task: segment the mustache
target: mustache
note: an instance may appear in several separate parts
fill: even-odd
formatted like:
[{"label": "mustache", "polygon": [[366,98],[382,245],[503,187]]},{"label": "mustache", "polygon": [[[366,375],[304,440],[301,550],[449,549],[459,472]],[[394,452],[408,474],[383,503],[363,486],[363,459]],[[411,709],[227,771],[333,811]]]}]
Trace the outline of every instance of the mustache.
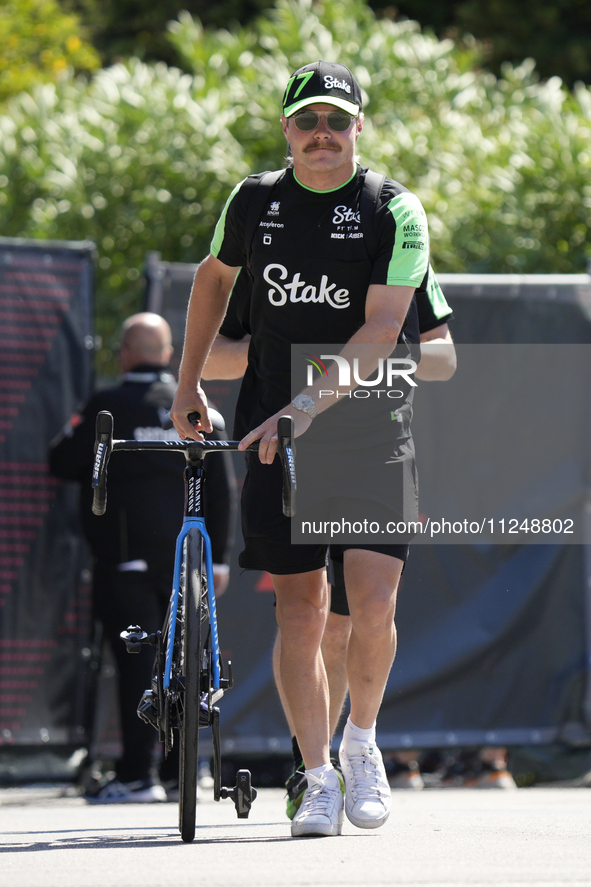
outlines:
[{"label": "mustache", "polygon": [[340,145],[330,142],[323,143],[313,142],[305,147],[303,150],[303,153],[310,153],[317,150],[329,150],[339,152],[342,150]]}]

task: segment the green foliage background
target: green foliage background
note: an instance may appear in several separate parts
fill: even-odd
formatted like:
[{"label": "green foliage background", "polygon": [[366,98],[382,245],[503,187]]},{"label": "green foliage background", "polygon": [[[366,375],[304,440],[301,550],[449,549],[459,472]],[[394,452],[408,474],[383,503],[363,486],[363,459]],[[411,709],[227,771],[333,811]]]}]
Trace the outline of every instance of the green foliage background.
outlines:
[{"label": "green foliage background", "polygon": [[214,225],[233,186],[249,172],[281,166],[286,149],[279,123],[281,95],[292,70],[315,58],[344,61],[353,68],[365,93],[366,122],[359,146],[362,162],[402,182],[420,196],[430,220],[434,266],[441,272],[583,273],[590,253],[591,183],[591,89],[580,84],[570,93],[556,77],[540,83],[533,61],[504,69],[501,78],[473,68],[474,57],[465,48],[422,32],[416,23],[379,19],[362,0],[278,0],[275,8],[235,31],[207,30],[186,12],[170,25],[170,38],[187,71],[131,58],[86,78],[67,70],[55,83],[40,83],[6,103],[0,121],[0,209],[3,235],[56,239],[95,239],[98,248],[97,327],[106,345],[99,357],[101,373],[113,372],[115,335],[123,317],[140,307],[143,288],[141,274],[147,251],[158,250],[169,261],[199,261],[207,254]]},{"label": "green foliage background", "polygon": [[[432,30],[438,38],[451,37],[457,42],[475,37],[480,41],[479,58],[482,65],[498,75],[503,61],[519,64],[527,57],[535,57],[538,70],[543,78],[559,75],[571,88],[578,79],[591,84],[591,4],[586,0],[519,0],[518,4],[513,0],[381,0],[365,0],[379,16],[411,19]],[[161,60],[182,66],[183,61],[166,39],[166,23],[183,10],[200,19],[206,27],[230,27],[249,24],[255,16],[274,5],[272,0],[164,0],[149,5],[141,0],[59,0],[61,6],[79,13],[94,45],[100,53],[104,65],[133,54],[144,60]]]},{"label": "green foliage background", "polygon": [[76,16],[64,13],[56,0],[0,0],[0,103],[10,96],[31,88],[40,81],[54,81],[69,67],[79,71],[93,71],[100,67],[99,56],[93,47],[80,37],[80,25]]},{"label": "green foliage background", "polygon": [[519,65],[527,56],[535,58],[538,71],[542,77],[559,76],[571,87],[579,80],[591,84],[591,4],[586,0],[512,0],[395,0],[369,0],[370,6],[377,11],[418,20],[424,26],[431,28],[439,38],[450,36],[460,40],[466,33],[481,41],[480,55],[482,63],[496,74],[500,73],[503,62],[508,61]]}]

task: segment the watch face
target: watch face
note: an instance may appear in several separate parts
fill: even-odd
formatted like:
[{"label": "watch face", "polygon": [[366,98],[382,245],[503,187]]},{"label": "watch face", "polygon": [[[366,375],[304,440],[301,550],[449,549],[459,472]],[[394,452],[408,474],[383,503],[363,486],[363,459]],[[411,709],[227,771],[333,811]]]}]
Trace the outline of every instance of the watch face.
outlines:
[{"label": "watch face", "polygon": [[314,402],[311,396],[302,394],[298,394],[294,399],[293,402],[294,407],[307,413],[313,418],[316,416],[317,412]]}]

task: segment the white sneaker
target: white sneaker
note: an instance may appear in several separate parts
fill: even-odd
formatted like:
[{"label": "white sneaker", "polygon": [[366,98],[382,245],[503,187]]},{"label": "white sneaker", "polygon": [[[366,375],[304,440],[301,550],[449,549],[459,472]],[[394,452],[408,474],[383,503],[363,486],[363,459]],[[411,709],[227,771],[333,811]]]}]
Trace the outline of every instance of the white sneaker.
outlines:
[{"label": "white sneaker", "polygon": [[149,779],[123,783],[114,779],[104,785],[97,793],[92,795],[86,794],[85,799],[88,803],[99,804],[149,803],[165,802],[167,798],[164,786]]},{"label": "white sneaker", "polygon": [[348,753],[342,743],[339,752],[339,756],[346,787],[345,810],[348,819],[359,828],[373,829],[382,826],[388,818],[390,810],[391,794],[381,754],[377,746],[351,742],[349,747],[358,746],[357,754]]},{"label": "white sneaker", "polygon": [[291,824],[291,833],[292,837],[313,836],[336,836],[342,834],[343,814],[343,797],[340,784],[336,779],[336,787],[328,786],[324,780],[311,774],[309,777],[313,783],[305,792],[299,809]]}]

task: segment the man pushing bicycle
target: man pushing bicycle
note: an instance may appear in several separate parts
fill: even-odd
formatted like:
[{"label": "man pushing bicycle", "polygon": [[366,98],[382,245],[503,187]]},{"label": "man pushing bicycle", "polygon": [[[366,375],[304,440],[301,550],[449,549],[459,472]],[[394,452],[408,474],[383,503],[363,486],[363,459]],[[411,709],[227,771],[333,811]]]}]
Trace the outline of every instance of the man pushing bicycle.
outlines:
[{"label": "man pushing bicycle", "polygon": [[[199,265],[191,293],[179,385],[170,415],[181,437],[194,437],[210,430],[206,399],[200,384],[203,365],[224,316],[228,298],[240,267],[249,266],[253,279],[249,324],[252,333],[248,365],[237,404],[235,431],[243,449],[258,439],[259,455],[251,455],[241,503],[245,547],[239,559],[242,567],[268,571],[273,578],[281,638],[281,680],[305,763],[308,790],[292,825],[292,836],[341,834],[344,800],[329,754],[328,686],[320,648],[328,607],[325,542],[292,545],[290,522],[281,512],[281,469],[276,460],[278,417],[291,412],[297,437],[341,410],[346,393],[336,359],[323,376],[291,399],[291,344],[341,342],[340,358],[351,361],[367,345],[388,355],[399,341],[409,345],[420,341],[413,292],[427,286],[429,262],[427,223],[420,201],[396,181],[385,179],[375,199],[375,249],[370,250],[361,224],[359,208],[367,171],[357,164],[354,151],[363,127],[362,92],[351,71],[343,65],[318,61],[297,70],[288,82],[283,99],[282,125],[293,164],[277,178],[250,245],[245,237],[246,219],[259,177],[249,177],[234,190],[217,225],[209,256]],[[339,752],[346,786],[345,809],[348,819],[359,828],[378,828],[388,819],[391,794],[375,738],[376,720],[396,650],[395,607],[398,584],[408,553],[407,537],[331,544],[331,554],[343,560],[352,625],[347,661],[351,708]],[[350,428],[359,440],[366,431],[383,470],[361,485],[372,514],[389,514],[391,464],[401,468],[406,500],[416,514],[417,486],[409,424],[384,421],[395,415],[390,403],[377,412],[367,428]],[[199,411],[201,421],[194,430],[186,416]],[[410,417],[411,392],[407,392],[405,416]]]}]

